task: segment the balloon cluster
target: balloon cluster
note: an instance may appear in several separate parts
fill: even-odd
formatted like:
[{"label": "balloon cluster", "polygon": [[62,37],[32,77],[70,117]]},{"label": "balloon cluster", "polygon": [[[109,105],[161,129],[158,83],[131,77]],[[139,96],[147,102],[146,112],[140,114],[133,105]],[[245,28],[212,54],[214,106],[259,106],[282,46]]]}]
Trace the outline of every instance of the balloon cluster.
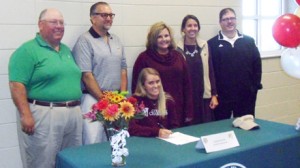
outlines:
[{"label": "balloon cluster", "polygon": [[294,1],[298,4],[298,8],[295,10],[294,14],[285,14],[276,19],[272,29],[273,36],[276,42],[285,47],[288,47],[282,52],[281,57],[281,67],[282,65],[284,71],[289,75],[296,78],[300,78],[300,0],[296,0]]}]

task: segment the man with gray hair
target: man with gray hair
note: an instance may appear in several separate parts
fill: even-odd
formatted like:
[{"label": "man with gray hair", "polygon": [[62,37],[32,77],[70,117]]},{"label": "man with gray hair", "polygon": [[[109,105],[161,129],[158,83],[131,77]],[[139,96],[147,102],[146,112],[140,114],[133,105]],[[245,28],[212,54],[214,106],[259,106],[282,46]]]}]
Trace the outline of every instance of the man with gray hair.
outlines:
[{"label": "man with gray hair", "polygon": [[[92,105],[102,98],[103,94],[103,91],[127,91],[127,65],[123,46],[119,38],[115,35],[108,32],[112,25],[115,14],[112,11],[111,7],[105,2],[97,2],[90,7],[90,20],[92,24],[90,29],[79,37],[73,49],[74,57],[82,72],[83,92],[81,109],[84,114],[91,110]],[[84,120],[83,129],[83,144],[89,144],[102,142],[107,140],[104,126],[99,122],[91,122],[88,120]]]},{"label": "man with gray hair", "polygon": [[82,144],[82,117],[80,107],[80,98],[82,94],[80,86],[81,73],[75,62],[70,49],[65,45],[61,43],[64,33],[64,20],[62,14],[56,9],[46,9],[41,12],[38,23],[39,31],[35,38],[25,43],[16,50],[12,55],[9,62],[9,82],[12,98],[16,106],[19,113],[18,132],[21,155],[24,168],[54,168],[56,155],[62,149],[73,146],[78,146]]}]

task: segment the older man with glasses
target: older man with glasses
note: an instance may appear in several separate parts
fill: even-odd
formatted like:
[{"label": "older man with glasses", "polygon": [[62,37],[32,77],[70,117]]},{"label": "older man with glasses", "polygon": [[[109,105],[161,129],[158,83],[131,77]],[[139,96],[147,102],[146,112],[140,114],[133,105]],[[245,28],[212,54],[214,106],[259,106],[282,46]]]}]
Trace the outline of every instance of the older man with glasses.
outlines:
[{"label": "older man with glasses", "polygon": [[[90,20],[92,24],[90,29],[79,37],[73,49],[73,53],[76,61],[82,72],[82,84],[83,92],[81,109],[84,114],[91,110],[92,105],[102,98],[103,92],[108,90],[112,91],[116,90],[123,91],[127,91],[127,65],[123,46],[119,38],[115,35],[108,32],[112,25],[115,15],[112,11],[111,7],[105,2],[97,2],[90,7]],[[88,120],[84,120],[83,129],[83,144],[89,144],[107,141],[107,137],[103,125],[99,122],[91,122]]]},{"label": "older man with glasses", "polygon": [[80,107],[80,98],[82,94],[80,87],[81,72],[75,62],[70,49],[65,45],[61,43],[64,33],[64,20],[62,15],[57,9],[46,9],[41,12],[38,23],[39,29],[39,33],[37,33],[35,38],[25,43],[14,52],[9,61],[9,76],[11,95],[19,113],[18,132],[21,155],[24,168],[54,168],[56,155],[60,150],[69,147],[82,145],[82,117]]},{"label": "older man with glasses", "polygon": [[219,22],[221,29],[217,35],[208,41],[209,47],[211,48],[211,52],[215,75],[218,94],[219,105],[215,110],[215,116],[217,120],[230,118],[233,114],[233,117],[238,117],[249,114],[255,115],[255,108],[257,93],[258,89],[262,89],[261,78],[262,68],[260,54],[253,38],[250,37],[241,33],[236,29],[237,21],[235,11],[231,8],[225,8],[220,11],[219,18]]}]

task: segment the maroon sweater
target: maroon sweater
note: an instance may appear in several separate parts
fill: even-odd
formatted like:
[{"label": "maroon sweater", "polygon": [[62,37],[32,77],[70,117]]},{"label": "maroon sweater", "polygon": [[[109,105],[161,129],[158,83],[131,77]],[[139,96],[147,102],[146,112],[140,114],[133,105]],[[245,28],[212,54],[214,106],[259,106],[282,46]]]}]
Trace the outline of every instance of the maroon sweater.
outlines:
[{"label": "maroon sweater", "polygon": [[157,108],[157,100],[152,100],[146,97],[141,97],[135,96],[137,99],[139,103],[143,102],[145,106],[145,110],[143,111],[148,115],[142,119],[134,119],[130,121],[129,126],[129,131],[130,135],[134,136],[155,137],[159,135],[159,129],[161,128],[160,124],[161,125],[167,129],[170,129],[178,127],[179,123],[176,123],[176,115],[174,114],[175,110],[175,105],[174,101],[170,100],[168,100],[166,105],[168,115],[163,118],[159,116],[158,117]]},{"label": "maroon sweater", "polygon": [[138,78],[138,75],[143,68],[151,67],[157,70],[160,74],[163,86],[165,91],[171,95],[175,101],[176,111],[178,122],[180,126],[184,126],[184,121],[186,117],[193,118],[193,109],[192,96],[191,83],[186,63],[183,56],[180,52],[175,50],[171,50],[167,55],[160,55],[155,51],[147,49],[147,50],[141,53],[136,60],[133,68],[132,83],[132,93],[134,93],[136,87],[136,83]]}]

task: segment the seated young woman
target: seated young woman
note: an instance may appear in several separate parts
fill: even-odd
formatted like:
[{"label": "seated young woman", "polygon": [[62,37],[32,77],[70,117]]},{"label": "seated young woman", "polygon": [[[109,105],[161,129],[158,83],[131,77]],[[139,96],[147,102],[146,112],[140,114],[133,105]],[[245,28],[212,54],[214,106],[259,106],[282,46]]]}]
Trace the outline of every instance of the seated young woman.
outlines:
[{"label": "seated young woman", "polygon": [[156,137],[167,138],[172,132],[170,129],[178,127],[180,123],[176,123],[177,119],[176,118],[175,103],[171,97],[171,96],[164,92],[159,73],[155,69],[151,68],[144,68],[140,73],[138,78],[137,85],[134,96],[138,101],[139,103],[143,103],[145,106],[144,112],[146,116],[142,119],[134,119],[130,121],[129,126],[129,131],[130,135],[135,136],[152,137]]}]

